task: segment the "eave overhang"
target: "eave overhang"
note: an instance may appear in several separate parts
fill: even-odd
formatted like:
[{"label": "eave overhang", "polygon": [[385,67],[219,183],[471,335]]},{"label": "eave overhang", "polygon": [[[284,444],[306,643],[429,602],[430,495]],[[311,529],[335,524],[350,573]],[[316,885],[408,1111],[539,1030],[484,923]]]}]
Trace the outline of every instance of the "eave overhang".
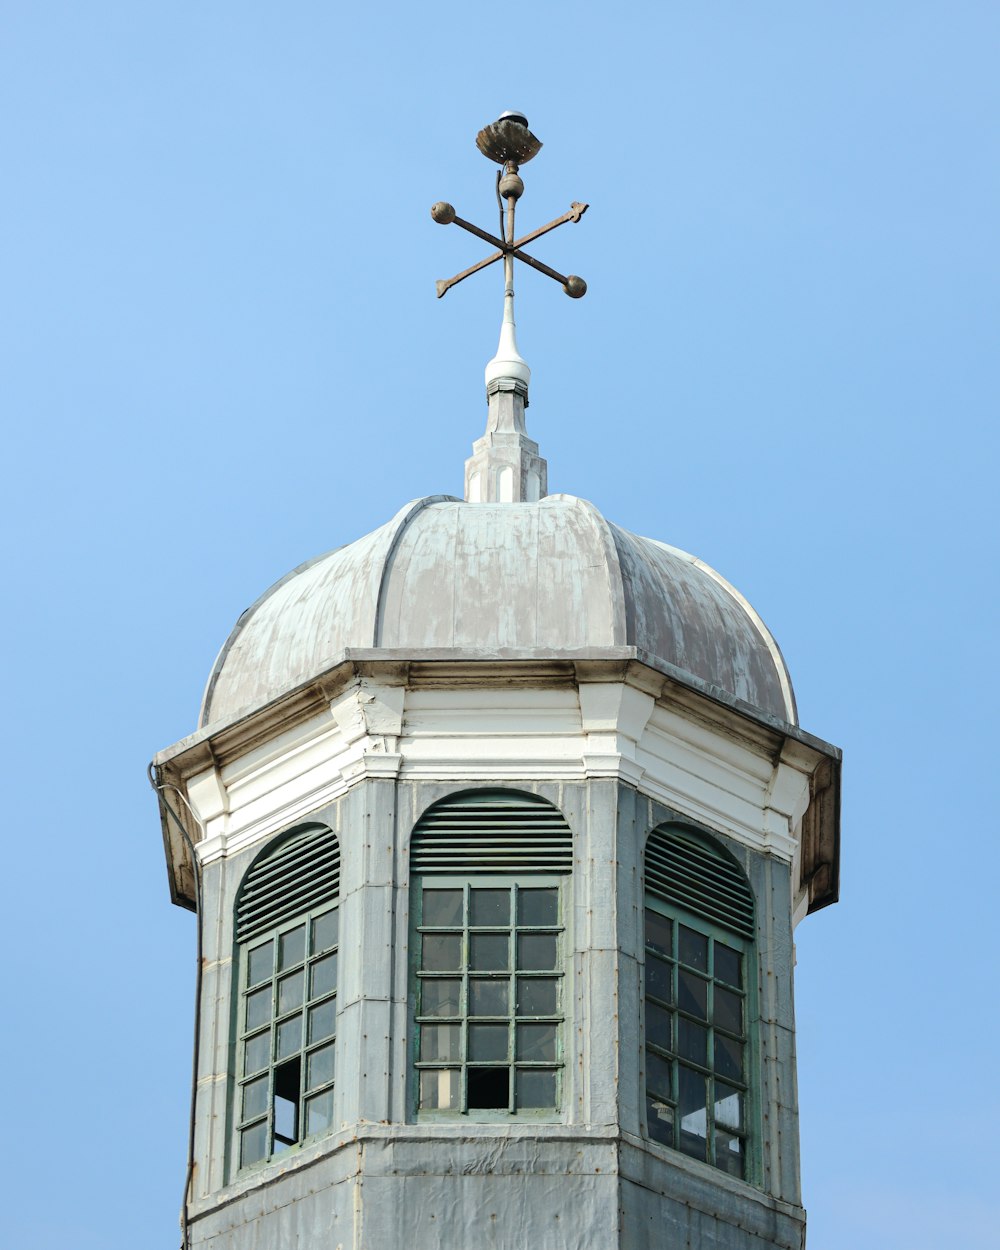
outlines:
[{"label": "eave overhang", "polygon": [[777,758],[788,743],[796,743],[814,757],[808,807],[802,821],[800,879],[808,894],[808,913],[836,902],[839,896],[841,749],[746,703],[655,656],[631,646],[560,651],[523,649],[488,653],[457,649],[406,651],[381,648],[351,649],[340,653],[323,672],[264,703],[207,725],[157,754],[150,765],[157,789],[171,898],[179,906],[195,909],[195,872],[191,847],[201,839],[197,821],[183,798],[187,779],[210,768],[234,760],[255,746],[323,711],[351,683],[363,677],[401,687],[470,687],[497,684],[529,686],[569,685],[615,681],[629,683],[658,700],[667,700],[715,721],[729,733],[750,738]]}]

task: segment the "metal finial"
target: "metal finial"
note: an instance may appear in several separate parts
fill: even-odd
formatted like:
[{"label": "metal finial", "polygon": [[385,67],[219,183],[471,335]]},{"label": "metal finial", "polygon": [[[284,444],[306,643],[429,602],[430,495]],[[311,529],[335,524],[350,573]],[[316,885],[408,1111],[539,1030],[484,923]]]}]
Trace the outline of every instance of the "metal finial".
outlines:
[{"label": "metal finial", "polygon": [[495,122],[483,128],[478,134],[476,140],[477,147],[489,159],[502,165],[509,160],[522,164],[533,158],[543,145],[529,130],[527,118],[518,111],[508,110]]},{"label": "metal finial", "polygon": [[[497,176],[497,194],[501,212],[501,237],[496,236],[459,217],[451,204],[441,201],[431,207],[432,218],[441,225],[456,224],[499,249],[483,260],[448,280],[439,280],[436,284],[438,298],[469,276],[503,258],[505,271],[505,295],[513,296],[513,262],[515,258],[559,282],[567,294],[580,299],[586,292],[586,283],[576,275],[563,275],[520,250],[524,245],[567,222],[578,222],[588,207],[586,203],[572,202],[569,212],[519,239],[514,238],[515,203],[523,193],[524,185],[519,173],[519,166],[532,158],[541,148],[541,142],[528,130],[525,115],[508,110],[498,120],[480,131],[476,140],[479,151],[502,167]],[[504,218],[503,200],[506,200],[506,224]]]},{"label": "metal finial", "polygon": [[497,354],[486,365],[485,376],[489,406],[487,435],[474,446],[474,455],[466,466],[466,498],[472,501],[538,499],[545,493],[546,469],[536,444],[528,440],[523,423],[531,371],[517,348],[514,314],[514,263],[515,259],[558,281],[571,298],[578,299],[587,292],[586,282],[576,275],[563,275],[523,251],[523,246],[567,222],[579,222],[589,205],[574,201],[567,213],[517,240],[515,236],[515,210],[525,188],[518,168],[537,154],[543,144],[529,131],[525,115],[510,110],[478,133],[475,143],[482,153],[500,166],[496,178],[496,193],[500,214],[500,233],[496,236],[459,217],[451,204],[441,201],[431,207],[432,220],[442,225],[455,224],[497,248],[491,255],[448,280],[436,282],[438,299],[467,277],[503,259],[504,267],[504,312]]}]

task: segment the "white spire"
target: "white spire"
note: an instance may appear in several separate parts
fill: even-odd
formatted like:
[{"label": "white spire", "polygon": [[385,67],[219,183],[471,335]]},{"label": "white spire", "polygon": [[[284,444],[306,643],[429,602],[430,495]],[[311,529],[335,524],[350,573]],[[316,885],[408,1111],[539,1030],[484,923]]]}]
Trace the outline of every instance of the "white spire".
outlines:
[{"label": "white spire", "polygon": [[516,339],[516,329],[514,317],[514,299],[512,286],[505,291],[504,310],[497,353],[487,364],[485,370],[485,382],[488,390],[491,383],[505,377],[523,384],[526,389],[530,382],[530,368],[519,352]]}]

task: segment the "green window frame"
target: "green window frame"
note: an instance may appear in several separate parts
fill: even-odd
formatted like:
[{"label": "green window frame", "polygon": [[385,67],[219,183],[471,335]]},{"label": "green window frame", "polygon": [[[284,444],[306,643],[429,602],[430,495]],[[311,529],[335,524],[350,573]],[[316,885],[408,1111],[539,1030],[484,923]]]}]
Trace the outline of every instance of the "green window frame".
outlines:
[{"label": "green window frame", "polygon": [[289,1149],[333,1130],[340,923],[339,899],[339,848],[335,836],[324,828],[291,837],[257,860],[244,880],[237,909],[236,1074],[233,1099],[236,1169],[262,1164]]},{"label": "green window frame", "polygon": [[485,875],[463,883],[446,876],[421,877],[416,887],[414,959],[416,1108],[420,1117],[461,1114],[484,1120],[512,1116],[553,1116],[560,1106],[560,1078],[563,1065],[563,948],[565,940],[561,882],[553,877],[514,878]]},{"label": "green window frame", "polygon": [[754,1051],[751,1027],[755,1010],[753,990],[753,897],[742,871],[709,840],[677,827],[654,831],[647,845],[644,936],[644,1039],[645,1123],[647,1138],[746,1180],[753,1180],[752,1124]]},{"label": "green window frame", "polygon": [[573,863],[572,834],[563,816],[550,802],[534,794],[504,789],[485,789],[454,794],[430,807],[415,825],[410,848],[411,892],[410,974],[412,1034],[412,1106],[418,1120],[463,1117],[486,1122],[521,1117],[552,1120],[561,1108],[566,995],[564,965],[569,954],[566,885]]}]

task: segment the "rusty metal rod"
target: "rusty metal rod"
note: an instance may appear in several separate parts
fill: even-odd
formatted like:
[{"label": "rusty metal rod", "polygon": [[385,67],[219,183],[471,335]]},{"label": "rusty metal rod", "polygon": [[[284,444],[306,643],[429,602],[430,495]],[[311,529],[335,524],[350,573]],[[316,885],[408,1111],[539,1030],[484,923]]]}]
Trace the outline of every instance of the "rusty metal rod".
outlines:
[{"label": "rusty metal rod", "polygon": [[505,252],[497,251],[488,257],[448,280],[437,280],[436,285],[438,298],[442,297],[447,291],[469,276],[503,258]]},{"label": "rusty metal rod", "polygon": [[514,247],[519,248],[567,222],[578,222],[589,205],[574,202],[570,210],[562,216],[535,230],[515,241]]},{"label": "rusty metal rod", "polygon": [[508,253],[542,273],[565,285],[568,278],[519,250],[523,245],[568,222],[578,222],[589,205],[574,202],[569,211],[560,217],[515,241],[512,246],[456,215],[452,222],[499,248],[496,252],[448,280],[438,280],[436,284],[438,298],[442,297],[446,292],[469,276],[505,257]]},{"label": "rusty metal rod", "polygon": [[453,223],[459,226],[487,242],[493,246],[500,249],[502,253],[506,251],[507,245],[502,239],[495,236],[456,215],[453,219]]},{"label": "rusty metal rod", "polygon": [[514,257],[520,260],[536,270],[552,278],[565,286],[569,281],[568,276],[563,275],[526,254],[515,248],[512,253]]}]

